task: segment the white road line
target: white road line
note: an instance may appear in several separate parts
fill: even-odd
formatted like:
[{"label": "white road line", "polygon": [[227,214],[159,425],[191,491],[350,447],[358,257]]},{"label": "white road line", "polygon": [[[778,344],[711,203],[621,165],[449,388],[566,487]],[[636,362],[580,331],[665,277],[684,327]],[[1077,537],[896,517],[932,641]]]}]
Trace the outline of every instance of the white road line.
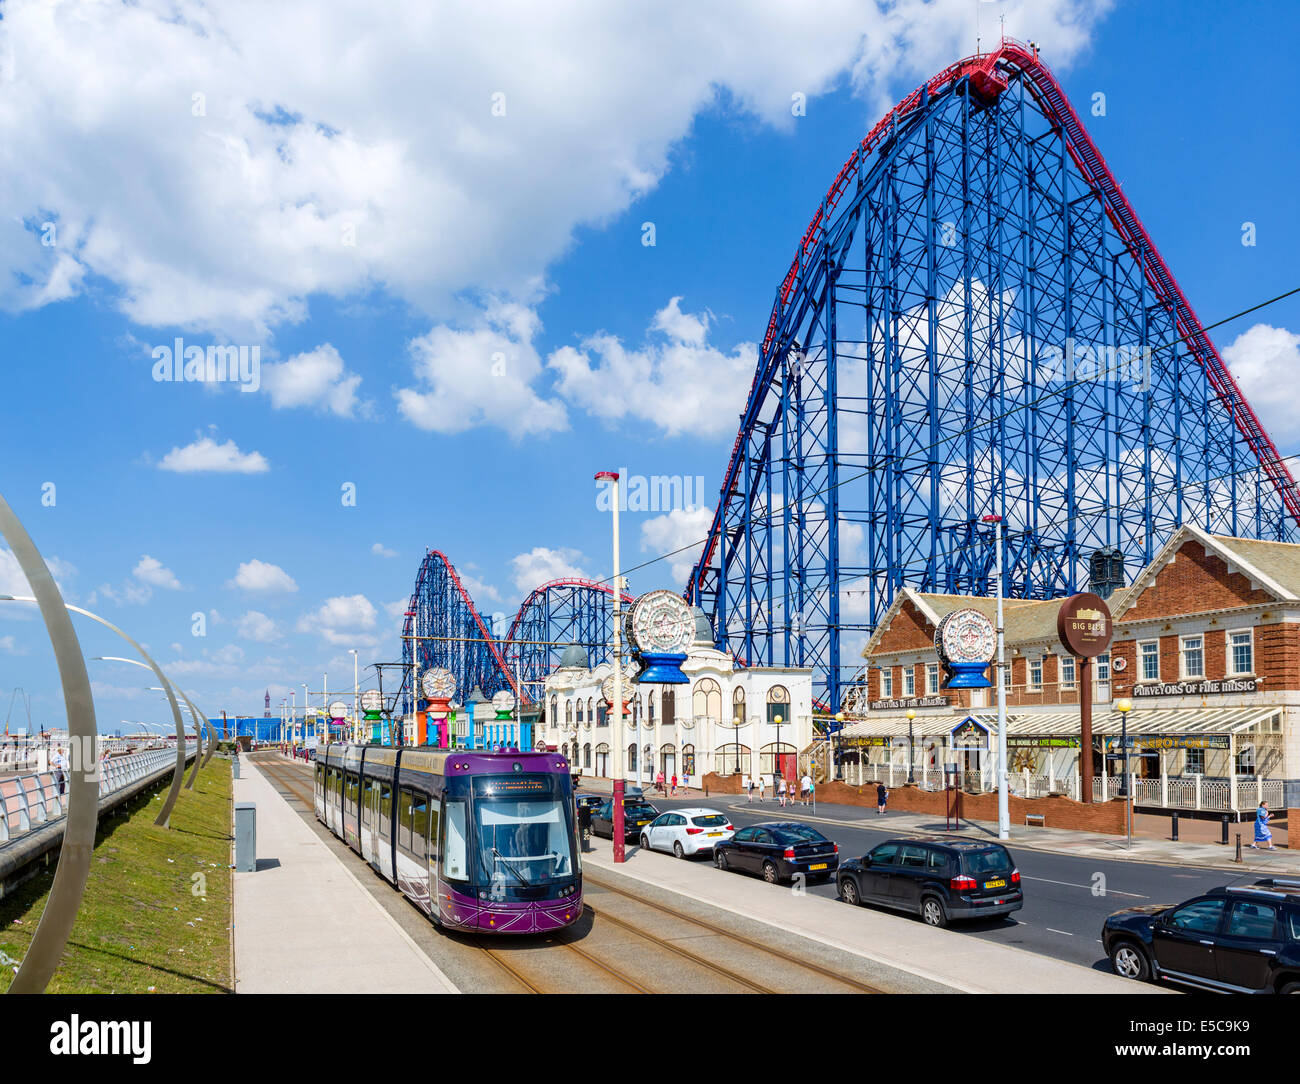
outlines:
[{"label": "white road line", "polygon": [[[1082,888],[1091,890],[1092,885],[1079,884],[1068,882],[1063,882],[1045,878],[1033,877],[1022,874],[1022,880],[1030,880],[1072,887]],[[1107,889],[1104,895],[1127,896],[1125,897],[1145,899],[1150,898],[1144,895],[1122,892],[1115,890]]]},{"label": "white road line", "polygon": [[1068,936],[1074,936],[1074,934],[1069,932],[1047,927],[1046,929],[1050,932],[1054,932],[1060,934]]}]

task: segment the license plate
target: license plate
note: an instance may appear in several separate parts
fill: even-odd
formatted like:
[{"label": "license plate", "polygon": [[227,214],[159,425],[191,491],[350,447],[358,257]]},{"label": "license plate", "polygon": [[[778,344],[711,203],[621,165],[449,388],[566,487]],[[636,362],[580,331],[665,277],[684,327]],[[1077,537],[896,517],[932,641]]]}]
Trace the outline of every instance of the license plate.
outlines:
[{"label": "license plate", "polygon": [[637,822],[637,827],[643,826],[649,823],[647,820],[641,820]]},{"label": "license plate", "polygon": [[809,870],[823,870],[827,868],[827,863],[819,863],[810,865]]},{"label": "license plate", "polygon": [[711,832],[706,835],[711,838],[715,837],[719,837],[724,833],[720,832]]},{"label": "license plate", "polygon": [[987,881],[983,884],[985,889],[989,889],[1005,887],[1007,882],[1003,879],[997,879],[995,880]]}]

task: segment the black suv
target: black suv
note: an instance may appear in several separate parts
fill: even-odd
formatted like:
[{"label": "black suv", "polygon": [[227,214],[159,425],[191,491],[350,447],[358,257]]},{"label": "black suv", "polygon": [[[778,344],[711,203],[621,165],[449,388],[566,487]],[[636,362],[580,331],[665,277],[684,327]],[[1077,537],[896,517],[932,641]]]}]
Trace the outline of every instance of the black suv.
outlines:
[{"label": "black suv", "polygon": [[1007,915],[1023,907],[1021,877],[1008,851],[1001,844],[950,840],[942,837],[922,837],[914,839],[895,839],[879,845],[861,859],[851,859],[841,864],[837,882],[840,897],[850,904],[872,903],[920,915],[930,926],[945,927],[950,921]]},{"label": "black suv", "polygon": [[1159,979],[1219,992],[1300,994],[1300,879],[1266,878],[1247,886],[1221,887],[1174,906],[1162,905],[1131,908],[1110,915],[1103,925],[1103,944],[1116,974],[1141,981]]}]

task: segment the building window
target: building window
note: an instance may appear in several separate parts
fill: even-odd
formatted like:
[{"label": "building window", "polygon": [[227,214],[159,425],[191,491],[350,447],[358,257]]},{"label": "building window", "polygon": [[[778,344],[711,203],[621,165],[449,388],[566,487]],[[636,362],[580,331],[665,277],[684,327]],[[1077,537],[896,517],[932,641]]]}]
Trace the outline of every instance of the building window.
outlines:
[{"label": "building window", "polygon": [[586,769],[590,769],[592,764],[591,757],[592,748],[589,742],[583,746],[583,767]]},{"label": "building window", "polygon": [[939,692],[939,666],[937,663],[927,664],[926,671],[926,690],[928,695],[937,695]]},{"label": "building window", "polygon": [[904,669],[904,697],[915,697],[915,671],[913,667],[909,666]]},{"label": "building window", "polygon": [[1060,656],[1059,663],[1060,682],[1063,689],[1074,689],[1077,683],[1076,670],[1076,659],[1072,656]]},{"label": "building window", "polygon": [[893,698],[893,677],[892,668],[886,668],[881,670],[881,698],[887,700]]},{"label": "building window", "polygon": [[573,701],[570,699],[566,699],[566,712],[565,719],[567,725],[572,725],[574,720],[573,713]]},{"label": "building window", "polygon": [[1042,658],[1029,659],[1029,687],[1031,691],[1041,692],[1043,683],[1043,662]]},{"label": "building window", "polygon": [[1181,638],[1181,675],[1183,679],[1204,678],[1204,655],[1203,638],[1199,636],[1190,636]]},{"label": "building window", "polygon": [[1096,681],[1100,684],[1108,684],[1110,680],[1110,657],[1109,652],[1096,657]]},{"label": "building window", "polygon": [[1228,632],[1228,652],[1229,674],[1234,675],[1246,675],[1254,673],[1253,656],[1253,634],[1251,630]]},{"label": "building window", "polygon": [[1012,665],[1009,662],[1002,667],[1003,683],[1004,688],[1008,690],[1012,689]]},{"label": "building window", "polygon": [[692,711],[693,717],[697,720],[708,719],[716,723],[720,721],[722,707],[721,688],[714,679],[706,677],[700,679],[694,687]]},{"label": "building window", "polygon": [[1154,641],[1140,642],[1138,646],[1140,663],[1140,680],[1150,682],[1159,681],[1160,677],[1159,660],[1159,641]]},{"label": "building window", "polygon": [[733,722],[737,725],[744,725],[746,721],[745,700],[745,691],[743,687],[736,687],[733,692],[733,701],[732,716]]},{"label": "building window", "polygon": [[1186,752],[1186,760],[1183,774],[1198,775],[1203,775],[1205,771],[1205,750],[1201,749],[1188,749]]},{"label": "building window", "polygon": [[790,699],[788,691],[784,686],[774,685],[767,692],[767,721],[772,724],[778,714],[784,722],[790,722]]},{"label": "building window", "polygon": [[1246,744],[1237,753],[1237,775],[1255,776],[1255,750],[1253,745]]},{"label": "building window", "polygon": [[550,725],[552,729],[558,728],[558,697],[552,695],[550,706]]}]

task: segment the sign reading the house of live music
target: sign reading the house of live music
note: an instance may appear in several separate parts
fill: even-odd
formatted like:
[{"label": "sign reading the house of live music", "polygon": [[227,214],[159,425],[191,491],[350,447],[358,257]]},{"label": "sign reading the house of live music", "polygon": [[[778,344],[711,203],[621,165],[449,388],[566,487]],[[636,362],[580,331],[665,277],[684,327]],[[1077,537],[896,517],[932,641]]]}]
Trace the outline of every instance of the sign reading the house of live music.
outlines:
[{"label": "sign reading the house of live music", "polygon": [[1090,592],[1083,592],[1070,597],[1063,602],[1058,612],[1057,628],[1060,642],[1071,655],[1081,658],[1093,658],[1108,652],[1113,634],[1113,621],[1106,602],[1099,596]]}]

